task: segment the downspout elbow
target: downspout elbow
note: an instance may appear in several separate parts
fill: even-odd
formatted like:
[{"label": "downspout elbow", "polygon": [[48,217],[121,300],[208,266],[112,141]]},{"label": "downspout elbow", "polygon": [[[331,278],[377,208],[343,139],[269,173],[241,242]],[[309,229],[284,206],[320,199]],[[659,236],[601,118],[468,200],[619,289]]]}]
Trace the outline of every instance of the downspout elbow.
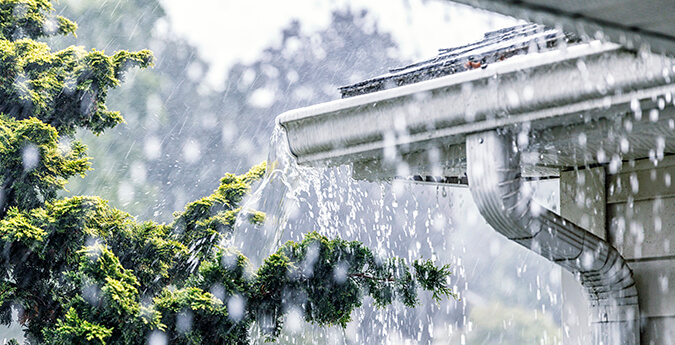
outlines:
[{"label": "downspout elbow", "polygon": [[466,140],[467,162],[467,172],[470,190],[482,216],[499,233],[527,248],[534,251],[571,272],[579,279],[588,297],[591,309],[591,328],[595,345],[639,345],[640,339],[638,296],[632,272],[621,255],[611,244],[547,209],[534,201],[528,188],[524,188],[520,165],[520,153],[511,135],[490,131],[469,135]]}]

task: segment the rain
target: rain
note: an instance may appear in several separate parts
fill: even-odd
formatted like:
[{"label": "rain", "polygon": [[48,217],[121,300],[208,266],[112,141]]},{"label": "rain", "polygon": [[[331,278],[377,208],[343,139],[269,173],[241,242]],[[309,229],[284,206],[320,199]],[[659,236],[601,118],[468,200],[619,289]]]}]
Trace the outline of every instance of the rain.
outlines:
[{"label": "rain", "polygon": [[[219,265],[230,272],[239,268],[238,251],[248,259],[247,280],[287,241],[301,242],[308,232],[361,243],[373,251],[377,265],[398,257],[408,266],[420,258],[451,267],[447,284],[456,298],[435,299],[431,292],[421,292],[413,309],[398,300],[383,308],[367,295],[346,324],[322,325],[307,321],[305,302],[310,297],[289,289],[283,292],[283,325],[274,344],[462,344],[602,344],[620,340],[622,344],[671,343],[675,338],[671,287],[675,278],[672,218],[675,213],[671,176],[675,171],[674,59],[643,44],[617,42],[611,32],[565,32],[566,26],[544,26],[450,2],[421,0],[378,2],[368,5],[355,0],[305,4],[306,9],[266,8],[198,1],[189,4],[171,0],[132,1],[62,0],[54,5],[57,13],[78,22],[78,35],[43,38],[55,51],[73,45],[105,51],[152,49],[155,59],[153,68],[130,71],[108,96],[107,107],[122,114],[125,122],[99,135],[80,130],[71,138],[60,138],[57,150],[67,155],[76,139],[87,145],[92,169],[83,176],[72,176],[59,196],[98,195],[139,222],[172,223],[191,202],[215,193],[225,173],[244,175],[252,166],[265,162],[265,174],[243,198],[231,233],[216,244],[224,250]],[[246,319],[253,302],[223,282],[207,286],[208,302],[226,308],[228,321],[235,325]],[[20,147],[17,163],[26,174],[43,166],[43,147],[28,141]],[[247,332],[252,344],[263,344],[276,325],[275,315],[267,314],[251,324]],[[188,307],[180,307],[170,327],[188,337],[201,316]],[[315,276],[321,248],[310,245],[292,274],[309,278]],[[77,288],[85,304],[102,305],[107,287],[92,279]],[[0,338],[23,340],[24,311],[18,303],[13,308],[11,326],[2,328]],[[351,279],[349,261],[336,261],[328,280],[339,286]],[[144,335],[146,344],[170,344],[167,329],[158,328]],[[189,248],[189,273],[200,271],[200,241]],[[14,78],[15,87],[24,96],[33,92],[26,75]],[[80,105],[90,113],[96,96],[84,92]],[[142,312],[154,312],[153,299],[141,298]],[[55,33],[59,25],[51,21],[44,30]],[[26,8],[16,6],[14,16],[25,16]],[[4,184],[0,189],[0,210],[6,198]],[[101,245],[94,235],[87,240],[94,247]],[[70,80],[63,92],[75,93]]]}]

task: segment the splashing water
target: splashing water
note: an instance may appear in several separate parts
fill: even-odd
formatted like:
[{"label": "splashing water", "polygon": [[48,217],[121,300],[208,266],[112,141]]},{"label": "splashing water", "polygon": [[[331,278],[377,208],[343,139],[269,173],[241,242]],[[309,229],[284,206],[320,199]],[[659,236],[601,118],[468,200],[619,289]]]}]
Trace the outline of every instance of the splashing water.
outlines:
[{"label": "splashing water", "polygon": [[[362,308],[355,310],[346,329],[335,327],[323,328],[302,322],[299,311],[288,309],[287,324],[278,340],[278,344],[299,344],[404,343],[426,345],[441,343],[460,343],[460,337],[466,337],[466,343],[473,343],[481,333],[474,330],[486,327],[476,319],[481,312],[489,312],[495,293],[503,300],[522,299],[527,309],[545,311],[547,318],[559,311],[560,305],[557,301],[560,284],[548,278],[550,274],[547,261],[531,262],[540,258],[529,255],[529,251],[519,252],[482,223],[466,189],[457,189],[441,186],[413,185],[397,181],[366,182],[353,180],[350,166],[317,169],[298,166],[288,147],[288,141],[284,129],[278,126],[273,133],[265,178],[244,203],[229,244],[240,249],[257,267],[286,240],[301,241],[304,234],[314,230],[328,237],[360,241],[383,258],[395,256],[410,260],[429,257],[452,265],[454,292],[463,297],[459,301],[449,300],[436,305],[427,295],[421,295],[421,305],[412,310],[398,304],[379,310],[366,300]],[[505,284],[504,269],[520,265],[528,268],[509,284]],[[537,295],[517,290],[519,280],[542,291],[539,299],[522,297]],[[253,225],[247,219],[255,212],[265,212],[265,224]],[[253,344],[263,344],[264,338],[253,336]],[[485,259],[486,243],[493,256]],[[261,335],[255,325],[251,333]]]},{"label": "splashing water", "polygon": [[[278,249],[283,234],[289,219],[293,217],[297,212],[300,202],[298,195],[310,188],[310,181],[319,177],[320,170],[298,166],[295,159],[290,150],[285,130],[278,124],[272,135],[265,176],[259,186],[248,198],[244,203],[236,220],[233,234],[228,245],[238,248],[258,268],[264,259]],[[262,226],[251,224],[248,219],[255,212],[265,212],[265,220]]]}]

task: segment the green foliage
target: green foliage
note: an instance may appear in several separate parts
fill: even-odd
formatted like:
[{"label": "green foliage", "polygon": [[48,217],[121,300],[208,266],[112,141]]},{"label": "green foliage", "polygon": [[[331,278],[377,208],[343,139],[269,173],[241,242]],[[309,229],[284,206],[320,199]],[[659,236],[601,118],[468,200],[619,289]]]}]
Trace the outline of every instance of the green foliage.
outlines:
[{"label": "green foliage", "polygon": [[53,7],[49,0],[2,0],[0,3],[0,34],[2,38],[14,40],[24,38],[36,39],[42,37],[57,34],[65,35],[71,33],[75,33],[77,26],[75,23],[61,16],[56,16],[52,15]]},{"label": "green foliage", "polygon": [[288,242],[266,260],[259,270],[253,285],[250,305],[259,322],[260,316],[273,320],[264,331],[273,339],[278,335],[283,323],[283,311],[294,306],[303,311],[306,321],[324,325],[338,325],[344,327],[351,319],[352,310],[361,306],[364,293],[371,295],[378,306],[383,307],[397,299],[410,308],[417,305],[417,289],[418,285],[434,293],[435,298],[454,296],[446,285],[450,273],[447,266],[439,268],[429,261],[415,261],[413,271],[399,259],[380,260],[367,248],[357,241],[348,242],[340,239],[331,240],[314,232],[306,235],[301,243]]},{"label": "green foliage", "polygon": [[[38,37],[74,32],[76,25],[61,17],[50,17],[53,10],[51,3],[45,0],[22,1],[16,0],[1,0],[0,5],[0,118],[0,162],[3,168],[0,174],[0,216],[4,215],[10,207],[17,207],[23,210],[41,206],[43,202],[53,200],[68,178],[77,174],[83,175],[89,167],[84,144],[67,139],[78,128],[85,128],[97,134],[124,121],[119,113],[108,111],[105,105],[108,89],[118,86],[124,71],[133,66],[146,67],[152,64],[152,54],[147,50],[131,53],[123,50],[110,56],[94,50],[86,53],[82,47],[71,47],[52,53],[48,45],[34,40]],[[51,24],[56,25],[54,30],[49,29]]]},{"label": "green foliage", "polygon": [[110,337],[113,330],[81,319],[72,307],[66,314],[64,319],[57,320],[56,330],[46,330],[48,343],[55,344],[82,344],[86,343],[91,344],[106,344],[105,339]]},{"label": "green foliage", "polygon": [[0,217],[12,206],[24,210],[42,206],[46,200],[53,200],[57,195],[57,191],[64,188],[67,178],[76,175],[83,175],[89,167],[88,159],[85,153],[86,147],[78,141],[73,141],[68,148],[59,148],[58,139],[58,133],[53,127],[33,118],[18,121],[3,115],[0,111],[0,164],[3,168],[0,172]]},{"label": "green foliage", "polygon": [[433,299],[439,302],[444,297],[451,297],[458,298],[452,291],[447,284],[447,277],[451,274],[450,265],[448,264],[444,265],[440,268],[435,266],[430,260],[417,260],[413,262],[413,267],[416,275],[422,288],[433,292]]},{"label": "green foliage", "polygon": [[53,54],[47,44],[27,39],[14,41],[0,37],[0,109],[5,114],[18,119],[34,117],[54,127],[62,135],[72,135],[77,127],[85,128],[97,134],[122,122],[124,118],[117,112],[108,111],[105,105],[108,89],[119,85],[123,72],[132,66],[147,67],[152,64],[152,53],[146,50],[132,53],[124,51],[117,52],[112,56],[106,56],[103,52],[93,50],[87,53],[82,47],[70,47]]},{"label": "green foliage", "polygon": [[[109,57],[99,51],[70,47],[52,54],[48,45],[34,38],[74,32],[75,24],[63,18],[51,16],[52,6],[47,0],[0,0],[0,163],[0,316],[0,323],[10,324],[12,304],[17,306],[27,340],[32,344],[145,344],[149,335],[161,331],[172,344],[249,344],[248,328],[257,322],[271,340],[279,334],[283,313],[294,306],[304,311],[306,320],[322,325],[345,325],[367,293],[382,307],[397,299],[409,306],[417,304],[417,286],[433,291],[435,298],[452,295],[447,287],[448,266],[438,268],[428,261],[413,263],[413,269],[398,259],[380,260],[358,242],[331,240],[312,232],[300,243],[288,242],[255,272],[247,258],[236,251],[220,246],[231,234],[244,195],[265,173],[264,163],[241,175],[226,174],[213,194],[188,204],[170,223],[140,222],[98,197],[86,196],[58,198],[57,193],[71,176],[84,174],[89,167],[84,145],[70,137],[80,127],[98,134],[122,121],[120,114],[108,111],[104,103],[109,89],[118,85],[124,71],[131,67],[148,67],[153,57],[147,50],[134,53],[121,51]],[[248,218],[253,224],[262,224],[265,215],[255,212]]]},{"label": "green foliage", "polygon": [[166,289],[154,300],[157,308],[162,314],[162,321],[169,325],[166,330],[170,344],[201,344],[206,343],[229,344],[248,344],[247,330],[250,323],[235,321],[229,316],[226,305],[212,294],[195,287],[190,287],[174,291]]},{"label": "green foliage", "polygon": [[[220,181],[220,185],[211,195],[190,203],[186,206],[184,211],[173,214],[176,219],[172,225],[173,231],[179,233],[179,241],[188,247],[191,253],[202,258],[210,253],[209,251],[213,243],[220,243],[224,237],[231,235],[236,217],[239,211],[238,205],[244,195],[250,191],[250,185],[264,176],[266,164],[264,163],[253,167],[250,171],[243,175],[226,174]],[[263,217],[258,213],[254,213],[250,220],[254,223],[262,223]]]}]

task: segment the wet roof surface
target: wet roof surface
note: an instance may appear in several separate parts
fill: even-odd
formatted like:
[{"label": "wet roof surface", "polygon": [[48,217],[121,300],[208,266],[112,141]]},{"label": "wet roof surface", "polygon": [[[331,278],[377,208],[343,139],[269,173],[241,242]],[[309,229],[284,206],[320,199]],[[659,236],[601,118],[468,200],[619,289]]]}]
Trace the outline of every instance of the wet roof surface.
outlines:
[{"label": "wet roof surface", "polygon": [[555,29],[535,24],[525,24],[485,33],[483,40],[462,46],[453,48],[439,49],[439,54],[434,58],[398,68],[392,68],[389,73],[384,75],[339,88],[343,98],[365,94],[432,79],[479,68],[487,68],[490,64],[505,60],[514,56],[554,49],[566,44],[578,42],[578,38],[569,34],[565,34]]},{"label": "wet roof surface", "polygon": [[452,0],[455,2],[497,13],[560,28],[569,32],[574,32],[581,36],[602,39],[621,44],[630,49],[637,49],[644,48],[658,54],[664,53],[675,57],[675,23],[672,19],[675,8],[675,1],[669,0],[479,0]]}]

